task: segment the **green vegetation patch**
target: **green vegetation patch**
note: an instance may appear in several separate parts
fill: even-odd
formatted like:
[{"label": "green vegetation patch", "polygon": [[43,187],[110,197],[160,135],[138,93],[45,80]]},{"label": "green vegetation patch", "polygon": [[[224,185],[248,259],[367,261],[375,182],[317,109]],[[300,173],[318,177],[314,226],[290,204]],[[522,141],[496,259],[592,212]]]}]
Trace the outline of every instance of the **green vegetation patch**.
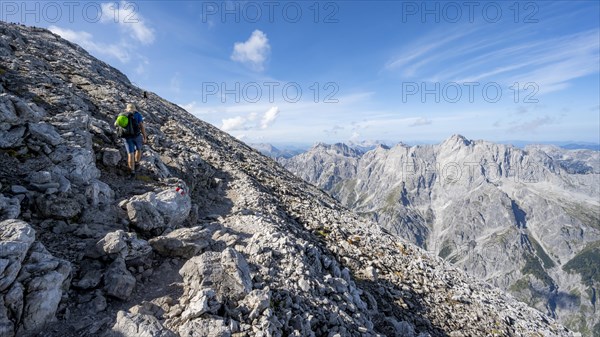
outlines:
[{"label": "green vegetation patch", "polygon": [[528,253],[524,253],[523,256],[526,262],[524,267],[522,269],[523,274],[529,274],[533,276],[542,281],[545,285],[549,286],[553,285],[553,281],[551,277],[547,273],[542,266],[542,265],[537,257],[532,255]]},{"label": "green vegetation patch", "polygon": [[563,270],[571,273],[575,272],[580,274],[584,283],[592,287],[592,282],[596,282],[600,283],[600,240],[589,245],[563,266]]},{"label": "green vegetation patch", "polygon": [[595,336],[600,336],[600,323],[595,324],[592,330],[592,335]]},{"label": "green vegetation patch", "polygon": [[520,292],[531,289],[530,288],[529,286],[529,282],[527,278],[522,278],[518,280],[515,283],[510,286],[509,290],[512,292]]},{"label": "green vegetation patch", "polygon": [[543,266],[543,267],[547,269],[552,268],[556,265],[555,264],[553,260],[547,254],[543,248],[533,237],[529,236],[529,240],[533,246],[535,250],[538,257],[542,260]]}]

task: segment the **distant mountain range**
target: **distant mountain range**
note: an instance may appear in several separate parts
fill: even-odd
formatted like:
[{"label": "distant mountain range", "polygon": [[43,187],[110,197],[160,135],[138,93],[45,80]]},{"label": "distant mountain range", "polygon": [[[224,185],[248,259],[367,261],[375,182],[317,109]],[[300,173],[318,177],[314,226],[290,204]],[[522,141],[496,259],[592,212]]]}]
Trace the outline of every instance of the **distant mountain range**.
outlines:
[{"label": "distant mountain range", "polygon": [[[292,144],[284,143],[273,144],[267,143],[249,143],[248,145],[265,155],[274,158],[289,158],[307,151],[319,143],[313,144],[300,144],[296,143]],[[555,146],[563,149],[572,150],[583,150],[600,151],[600,143],[561,141],[547,141],[543,142],[521,141],[516,140],[512,141],[501,141],[497,143],[501,144],[512,145],[516,147],[523,148],[533,145]],[[419,142],[414,141],[398,142],[379,140],[365,140],[363,141],[353,141],[343,142],[347,145],[358,151],[365,152],[371,150],[380,145],[386,147],[391,147],[398,144],[413,145],[432,145],[438,142],[433,141]]]},{"label": "distant mountain range", "polygon": [[366,152],[346,144],[318,144],[306,152],[289,159],[279,159],[280,163],[298,176],[320,187],[349,208],[369,219],[375,220],[384,228],[440,256],[473,275],[511,292],[516,297],[558,319],[564,324],[589,336],[600,336],[600,318],[597,300],[600,283],[600,152],[588,150],[567,150],[554,145],[527,145],[523,147],[471,140],[456,134],[440,144],[411,146],[399,144],[392,147],[380,146]]}]

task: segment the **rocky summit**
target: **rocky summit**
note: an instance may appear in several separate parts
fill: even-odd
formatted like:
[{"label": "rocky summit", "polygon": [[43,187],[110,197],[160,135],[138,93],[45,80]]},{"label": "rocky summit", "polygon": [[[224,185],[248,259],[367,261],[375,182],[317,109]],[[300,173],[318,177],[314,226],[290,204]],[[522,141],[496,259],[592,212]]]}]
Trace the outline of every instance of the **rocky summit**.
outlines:
[{"label": "rocky summit", "polygon": [[[0,23],[0,336],[11,336],[408,336],[575,336],[553,319],[408,242],[347,210],[323,191],[299,179],[272,160],[167,101],[132,84],[125,75],[47,30]],[[125,164],[123,146],[111,124],[127,103],[135,103],[144,116],[149,138],[137,176],[131,180]]]},{"label": "rocky summit", "polygon": [[472,275],[510,292],[519,299],[555,318],[570,328],[588,336],[600,336],[600,316],[597,311],[597,294],[600,284],[600,152],[587,150],[566,150],[551,146],[528,146],[524,149],[483,141],[475,141],[456,134],[438,145],[407,146],[401,143],[391,148],[380,146],[365,153],[345,144],[318,144],[307,152],[287,160],[280,160],[290,171],[322,188],[351,209],[393,233],[443,258]]}]

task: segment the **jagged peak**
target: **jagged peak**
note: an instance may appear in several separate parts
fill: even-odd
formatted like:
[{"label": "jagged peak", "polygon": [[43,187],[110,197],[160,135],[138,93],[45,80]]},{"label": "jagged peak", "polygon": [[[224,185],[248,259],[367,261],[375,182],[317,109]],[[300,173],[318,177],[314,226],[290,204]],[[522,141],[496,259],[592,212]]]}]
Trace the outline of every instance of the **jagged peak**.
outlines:
[{"label": "jagged peak", "polygon": [[442,144],[455,145],[457,144],[463,146],[468,146],[474,143],[473,142],[473,141],[460,134],[454,134],[443,142]]}]

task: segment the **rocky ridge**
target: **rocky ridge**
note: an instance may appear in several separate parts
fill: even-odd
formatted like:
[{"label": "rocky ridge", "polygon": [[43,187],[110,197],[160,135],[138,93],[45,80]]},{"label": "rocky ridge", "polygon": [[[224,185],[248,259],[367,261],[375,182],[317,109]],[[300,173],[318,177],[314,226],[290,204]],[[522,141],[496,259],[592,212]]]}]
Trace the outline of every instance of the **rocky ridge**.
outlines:
[{"label": "rocky ridge", "polygon": [[[134,86],[123,74],[47,30],[0,23],[0,328],[3,336],[373,336],[574,336],[551,318],[455,268],[440,259],[392,235],[375,224],[354,215],[322,191],[296,177],[271,160],[173,104]],[[150,139],[136,180],[128,179],[122,146],[111,127],[114,117],[130,102],[136,103],[144,115]]]},{"label": "rocky ridge", "polygon": [[281,164],[300,177],[321,187],[345,205],[367,218],[372,219],[391,232],[414,243],[447,260],[470,274],[508,291],[520,299],[588,336],[600,334],[600,326],[596,300],[600,282],[597,276],[600,259],[600,189],[599,153],[587,150],[566,150],[551,146],[529,146],[523,150],[512,146],[472,140],[456,135],[437,145],[411,146],[400,144],[390,148],[381,146],[365,153],[354,151],[345,144],[318,145],[305,153],[288,160],[280,159]]}]

